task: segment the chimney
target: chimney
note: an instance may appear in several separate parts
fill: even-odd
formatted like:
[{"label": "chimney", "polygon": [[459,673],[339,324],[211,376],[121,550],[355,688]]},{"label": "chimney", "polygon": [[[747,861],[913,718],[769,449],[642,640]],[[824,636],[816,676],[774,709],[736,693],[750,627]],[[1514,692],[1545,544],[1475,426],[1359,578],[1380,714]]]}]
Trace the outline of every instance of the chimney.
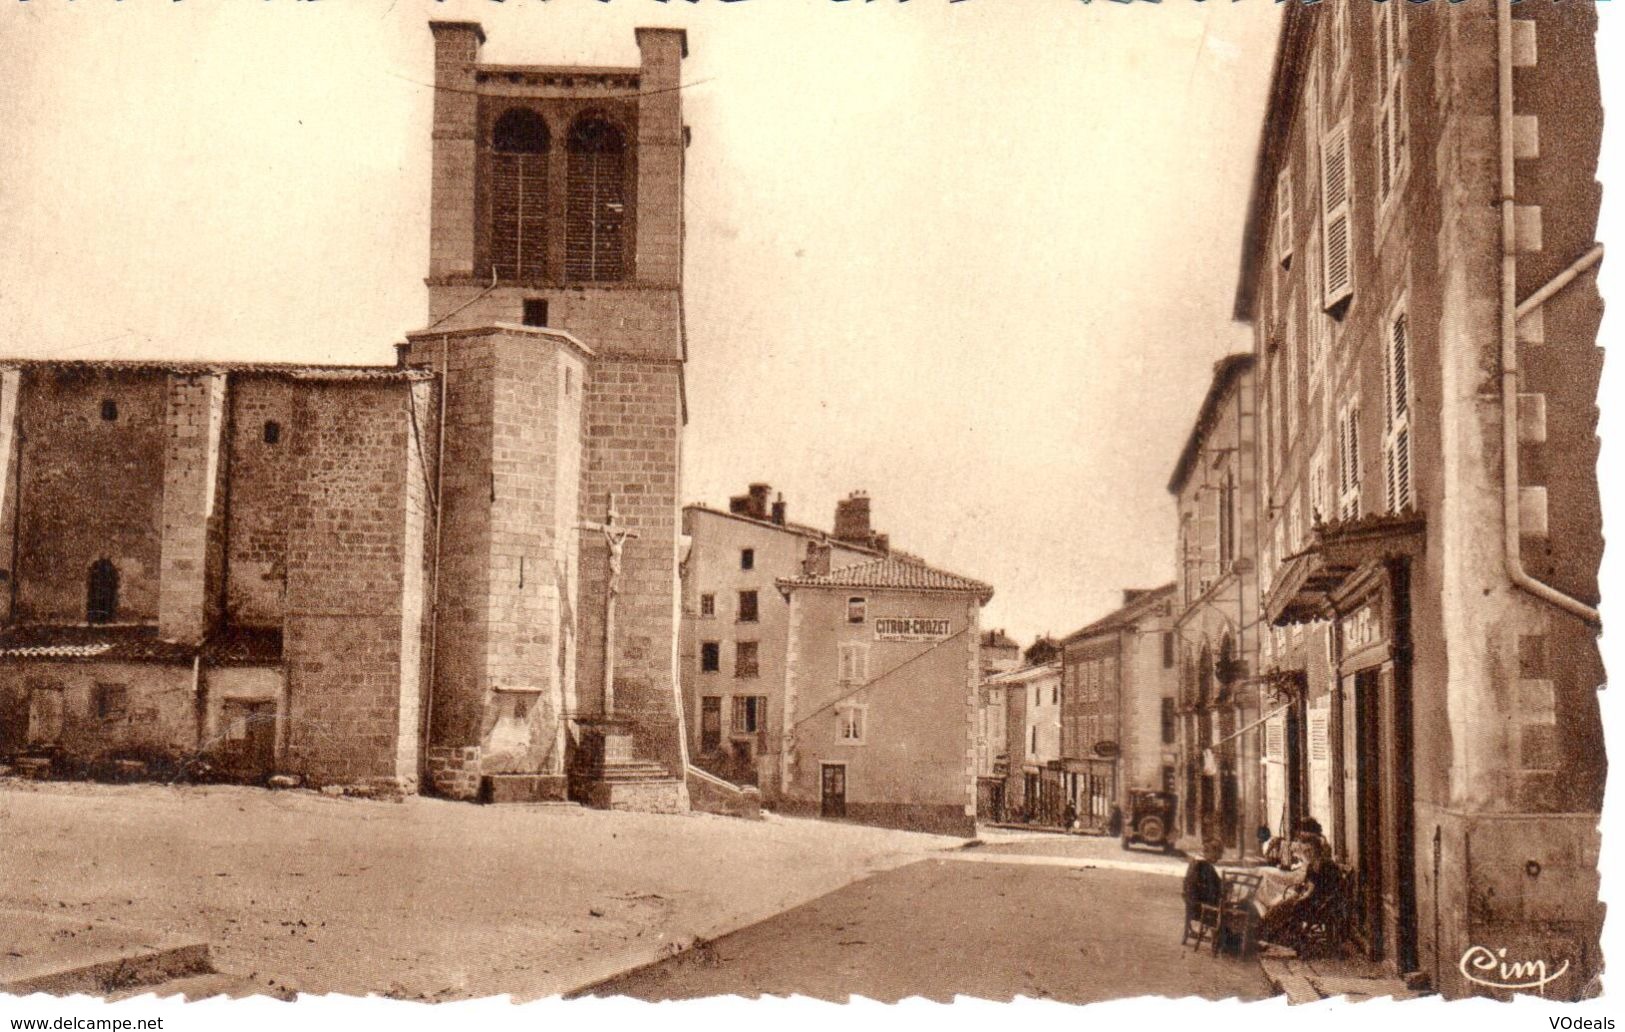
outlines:
[{"label": "chimney", "polygon": [[739,515],[749,515],[750,499],[748,495],[742,495],[740,496],[731,496],[729,503],[729,510],[730,514]]},{"label": "chimney", "polygon": [[751,483],[748,488],[748,494],[750,507],[749,515],[756,519],[767,521],[769,516],[768,501],[771,491],[770,485],[763,483]]},{"label": "chimney", "polygon": [[870,500],[864,492],[854,490],[846,499],[838,500],[833,533],[835,540],[869,546],[872,538]]},{"label": "chimney", "polygon": [[809,540],[806,555],[803,564],[803,576],[821,576],[829,573],[831,566],[831,547],[826,541]]},{"label": "chimney", "polygon": [[771,519],[775,525],[784,526],[786,519],[786,505],[781,492],[772,504]]}]

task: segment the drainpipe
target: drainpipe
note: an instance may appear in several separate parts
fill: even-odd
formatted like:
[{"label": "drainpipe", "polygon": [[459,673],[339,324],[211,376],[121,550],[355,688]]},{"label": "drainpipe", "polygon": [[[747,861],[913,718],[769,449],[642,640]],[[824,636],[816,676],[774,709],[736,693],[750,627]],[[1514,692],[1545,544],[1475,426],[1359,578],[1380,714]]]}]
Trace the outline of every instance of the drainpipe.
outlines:
[{"label": "drainpipe", "polygon": [[1598,610],[1533,577],[1524,568],[1521,556],[1521,515],[1519,502],[1517,320],[1532,311],[1602,257],[1600,244],[1521,305],[1516,302],[1517,268],[1515,218],[1515,183],[1513,137],[1512,0],[1498,0],[1498,111],[1501,229],[1501,379],[1503,468],[1504,560],[1507,575],[1517,587],[1577,617],[1595,627],[1601,627]]}]

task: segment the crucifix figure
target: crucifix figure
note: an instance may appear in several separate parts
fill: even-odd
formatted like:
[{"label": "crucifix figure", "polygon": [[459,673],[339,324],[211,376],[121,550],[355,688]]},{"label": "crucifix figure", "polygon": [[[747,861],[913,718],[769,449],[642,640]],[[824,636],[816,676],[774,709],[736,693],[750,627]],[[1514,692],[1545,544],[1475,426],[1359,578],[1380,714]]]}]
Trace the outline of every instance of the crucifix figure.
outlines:
[{"label": "crucifix figure", "polygon": [[614,716],[614,690],[613,686],[615,630],[614,626],[616,603],[622,566],[622,556],[626,539],[639,537],[636,532],[619,524],[613,493],[607,495],[606,515],[602,523],[582,522],[579,529],[600,532],[608,547],[608,567],[605,593],[603,683],[603,717]]}]

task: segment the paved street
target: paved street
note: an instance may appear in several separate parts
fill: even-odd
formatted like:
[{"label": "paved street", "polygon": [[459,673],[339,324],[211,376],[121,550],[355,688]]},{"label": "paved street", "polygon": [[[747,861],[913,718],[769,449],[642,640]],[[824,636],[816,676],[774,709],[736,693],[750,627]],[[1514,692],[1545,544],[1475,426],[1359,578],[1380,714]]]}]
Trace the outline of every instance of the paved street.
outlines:
[{"label": "paved street", "polygon": [[578,987],[687,944],[780,912],[866,876],[959,845],[961,840],[808,820],[773,819],[751,822],[700,814],[669,816],[538,806],[485,807],[418,797],[395,803],[225,786],[106,785],[0,781],[0,907],[81,920],[92,929],[203,937],[218,968],[271,988],[436,1000],[510,993],[528,999]]},{"label": "paved street", "polygon": [[[946,1001],[956,994],[1003,1000],[1018,995],[1081,1003],[1144,995],[1258,999],[1271,994],[1257,963],[1180,947],[1180,881],[1156,870],[1084,870],[1043,861],[1031,850],[1003,864],[996,855],[972,848],[963,859],[929,859],[873,877],[669,961],[600,986],[595,993],[658,1000],[751,992],[842,1000],[851,994],[889,1002],[915,995]],[[1056,840],[1075,853],[1062,861],[1072,863],[1092,846],[1121,851],[1112,840]]]}]

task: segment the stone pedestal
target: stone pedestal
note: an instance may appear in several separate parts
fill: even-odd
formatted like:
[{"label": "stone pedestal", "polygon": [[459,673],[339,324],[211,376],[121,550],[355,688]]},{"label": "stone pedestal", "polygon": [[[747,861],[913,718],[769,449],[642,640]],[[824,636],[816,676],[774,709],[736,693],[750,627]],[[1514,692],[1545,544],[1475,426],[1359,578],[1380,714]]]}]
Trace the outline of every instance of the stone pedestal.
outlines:
[{"label": "stone pedestal", "polygon": [[666,813],[685,812],[688,808],[685,784],[659,764],[637,759],[633,745],[633,726],[630,720],[613,718],[582,720],[580,741],[569,777],[569,798],[594,808]]}]

